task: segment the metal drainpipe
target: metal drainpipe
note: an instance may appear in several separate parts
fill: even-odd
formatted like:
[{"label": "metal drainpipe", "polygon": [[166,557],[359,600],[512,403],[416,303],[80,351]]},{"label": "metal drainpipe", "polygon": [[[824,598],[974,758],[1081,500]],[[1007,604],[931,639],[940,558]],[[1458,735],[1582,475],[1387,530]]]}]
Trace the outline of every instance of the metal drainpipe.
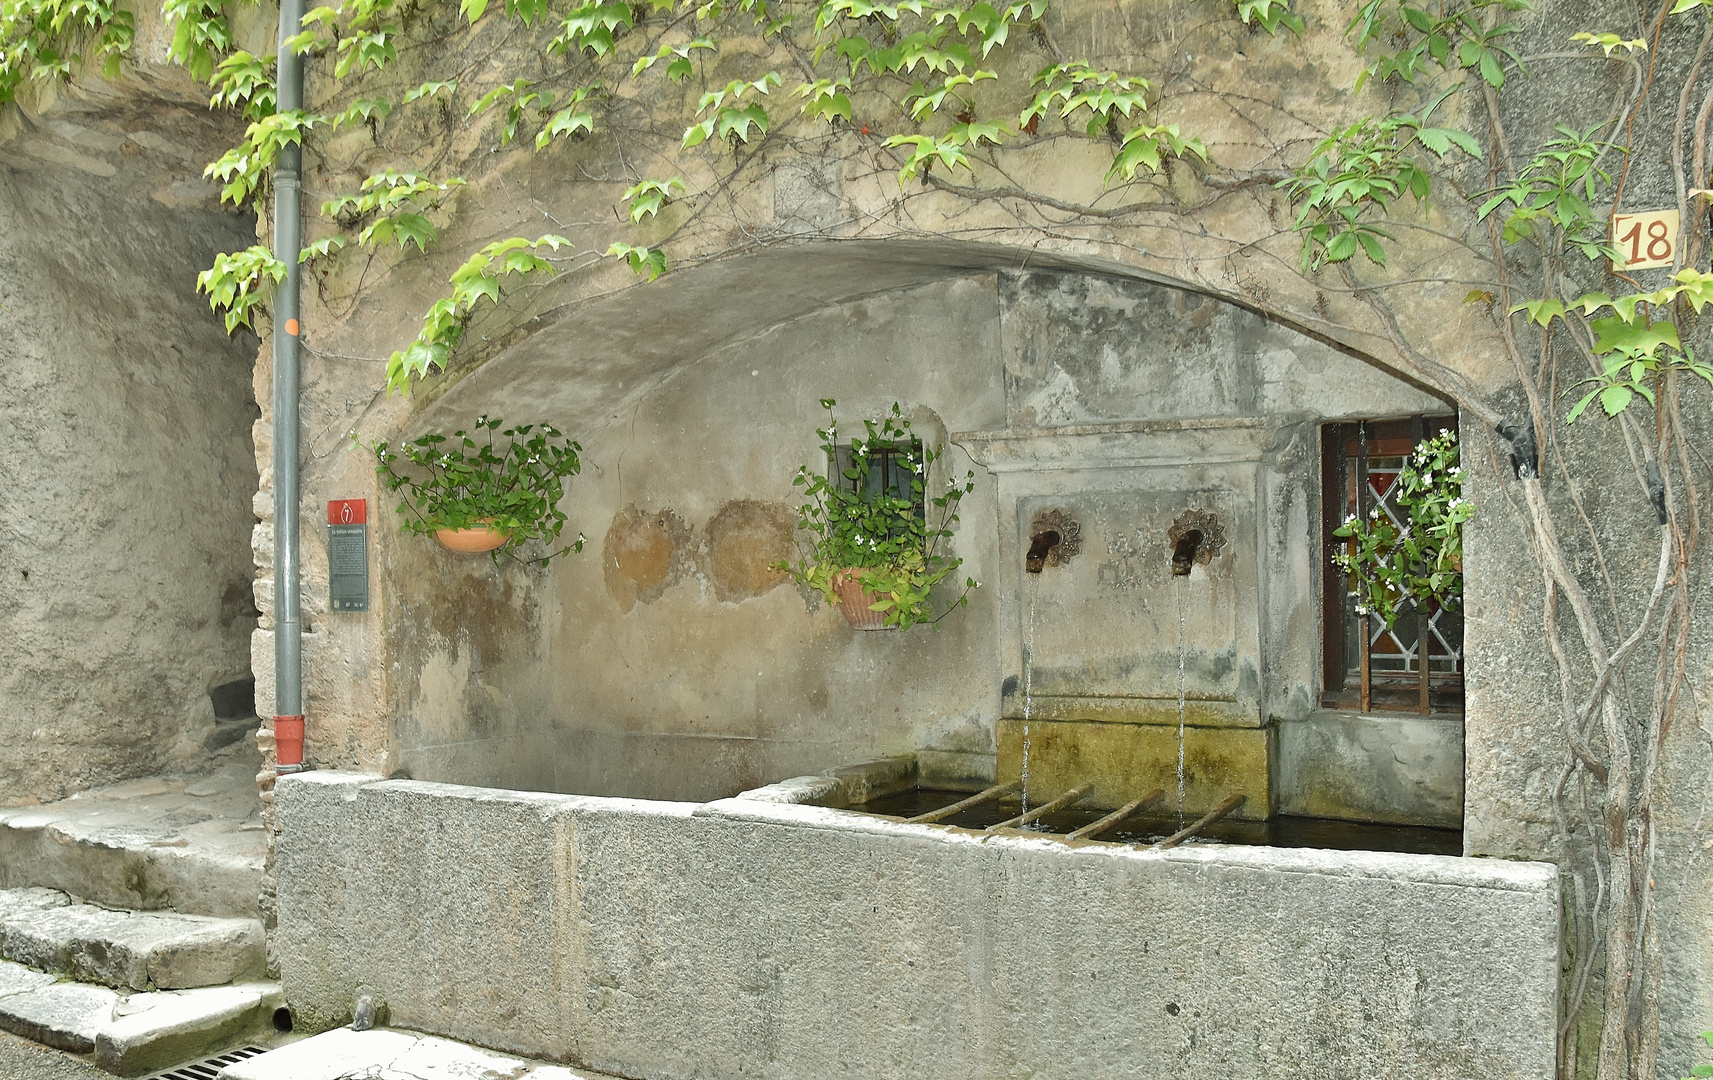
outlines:
[{"label": "metal drainpipe", "polygon": [[[273,480],[274,510],[275,736],[279,772],[298,772],[303,766],[299,534],[299,323],[301,183],[301,148],[289,145],[281,148],[273,177],[274,209],[274,256],[286,265],[286,276],[275,289],[273,339]],[[283,112],[302,108],[303,64],[285,42],[300,31],[304,0],[279,0],[276,107]]]}]

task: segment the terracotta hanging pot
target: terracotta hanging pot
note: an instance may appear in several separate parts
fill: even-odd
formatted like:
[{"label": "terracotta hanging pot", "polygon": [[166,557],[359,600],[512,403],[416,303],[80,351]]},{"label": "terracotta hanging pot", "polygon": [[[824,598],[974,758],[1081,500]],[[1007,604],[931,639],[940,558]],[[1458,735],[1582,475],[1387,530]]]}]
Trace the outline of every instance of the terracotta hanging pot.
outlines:
[{"label": "terracotta hanging pot", "polygon": [[444,546],[453,551],[461,553],[486,553],[503,546],[509,539],[508,533],[479,523],[477,526],[459,529],[442,529],[435,531],[434,536]]},{"label": "terracotta hanging pot", "polygon": [[847,569],[834,574],[832,582],[835,590],[840,598],[840,609],[846,620],[854,629],[866,631],[892,629],[885,624],[885,613],[871,610],[871,606],[879,600],[879,595],[864,588],[860,575],[861,570]]}]

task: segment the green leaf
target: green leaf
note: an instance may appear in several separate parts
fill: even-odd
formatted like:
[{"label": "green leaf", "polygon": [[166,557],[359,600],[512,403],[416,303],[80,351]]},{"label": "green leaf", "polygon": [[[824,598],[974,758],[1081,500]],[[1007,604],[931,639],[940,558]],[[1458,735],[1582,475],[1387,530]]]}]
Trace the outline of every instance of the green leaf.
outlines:
[{"label": "green leaf", "polygon": [[1600,404],[1608,416],[1616,416],[1626,408],[1634,397],[1634,393],[1629,387],[1620,385],[1614,385],[1606,387],[1599,391]]},{"label": "green leaf", "polygon": [[1496,53],[1490,49],[1483,49],[1480,54],[1479,63],[1480,72],[1483,78],[1488,84],[1497,89],[1503,87],[1505,79]]},{"label": "green leaf", "polygon": [[1387,264],[1384,251],[1375,237],[1367,233],[1357,233],[1358,241],[1370,261],[1383,267]]},{"label": "green leaf", "polygon": [[427,219],[419,214],[407,213],[398,216],[395,220],[396,238],[402,248],[413,241],[418,247],[419,252],[425,252],[427,245],[437,239],[437,233]]},{"label": "green leaf", "polygon": [[667,271],[667,258],[663,249],[629,245],[621,242],[613,242],[606,253],[610,256],[624,256],[632,270],[640,276],[644,276],[647,282],[652,282]]},{"label": "green leaf", "polygon": [[1627,356],[1654,356],[1663,345],[1677,350],[1681,348],[1677,328],[1668,321],[1638,325],[1620,315],[1592,321],[1589,326],[1596,332],[1595,350],[1596,354],[1621,353]]},{"label": "green leaf", "polygon": [[672,191],[685,192],[685,186],[679,178],[674,177],[664,181],[646,179],[626,190],[622,198],[630,202],[630,217],[633,222],[640,222],[646,217],[653,217],[670,200]]},{"label": "green leaf", "polygon": [[300,264],[309,262],[314,259],[327,257],[343,248],[346,240],[340,235],[331,235],[322,238],[301,249],[299,259]]},{"label": "green leaf", "polygon": [[555,113],[551,120],[537,135],[535,142],[537,150],[543,149],[557,136],[563,134],[568,136],[580,132],[593,132],[593,117],[590,111],[568,107]]},{"label": "green leaf", "polygon": [[1584,412],[1588,406],[1600,393],[1600,389],[1596,388],[1587,392],[1567,414],[1566,423],[1573,424]]},{"label": "green leaf", "polygon": [[241,252],[216,254],[212,267],[199,273],[196,282],[197,290],[209,294],[211,310],[225,312],[225,324],[228,334],[234,333],[238,326],[251,326],[254,313],[263,308],[274,287],[285,278],[287,270],[285,263],[275,258],[271,250],[263,245],[255,245]]},{"label": "green leaf", "polygon": [[1328,262],[1338,262],[1346,260],[1356,252],[1358,234],[1352,231],[1346,231],[1334,237],[1330,243],[1326,245],[1326,258]]},{"label": "green leaf", "polygon": [[1565,317],[1566,307],[1561,301],[1541,299],[1522,303],[1509,308],[1508,314],[1514,314],[1520,311],[1527,311],[1529,322],[1545,327],[1549,325],[1552,319]]},{"label": "green leaf", "polygon": [[[432,97],[442,92],[446,93],[449,98],[456,93],[457,81],[455,80],[425,82],[404,94],[403,103],[409,103],[424,97]],[[485,6],[486,0],[482,0]]]}]

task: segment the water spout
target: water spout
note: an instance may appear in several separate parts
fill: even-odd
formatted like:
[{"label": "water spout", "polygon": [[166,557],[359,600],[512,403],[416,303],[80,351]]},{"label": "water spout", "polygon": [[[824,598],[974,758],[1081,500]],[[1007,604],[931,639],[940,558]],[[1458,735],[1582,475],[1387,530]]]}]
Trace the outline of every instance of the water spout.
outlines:
[{"label": "water spout", "polygon": [[1026,572],[1033,574],[1042,573],[1049,552],[1061,542],[1061,534],[1055,530],[1044,530],[1034,534],[1031,538],[1031,545],[1026,557]]},{"label": "water spout", "polygon": [[1188,576],[1191,572],[1192,567],[1203,539],[1203,534],[1200,530],[1192,529],[1183,533],[1177,541],[1172,556],[1172,575],[1177,576]]}]

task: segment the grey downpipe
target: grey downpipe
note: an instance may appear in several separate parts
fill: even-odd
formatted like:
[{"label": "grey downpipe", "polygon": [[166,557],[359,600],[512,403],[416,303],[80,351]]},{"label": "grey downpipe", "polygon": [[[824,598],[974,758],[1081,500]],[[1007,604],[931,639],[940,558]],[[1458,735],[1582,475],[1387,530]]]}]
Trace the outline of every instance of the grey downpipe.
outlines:
[{"label": "grey downpipe", "polygon": [[[273,468],[274,526],[275,720],[276,758],[281,772],[295,772],[303,766],[303,728],[300,599],[299,518],[299,395],[301,147],[289,145],[280,149],[273,178],[274,210],[274,256],[286,265],[286,275],[275,289],[273,333]],[[303,63],[285,43],[302,28],[303,0],[280,0],[277,63],[277,110],[284,112],[303,108]]]}]

